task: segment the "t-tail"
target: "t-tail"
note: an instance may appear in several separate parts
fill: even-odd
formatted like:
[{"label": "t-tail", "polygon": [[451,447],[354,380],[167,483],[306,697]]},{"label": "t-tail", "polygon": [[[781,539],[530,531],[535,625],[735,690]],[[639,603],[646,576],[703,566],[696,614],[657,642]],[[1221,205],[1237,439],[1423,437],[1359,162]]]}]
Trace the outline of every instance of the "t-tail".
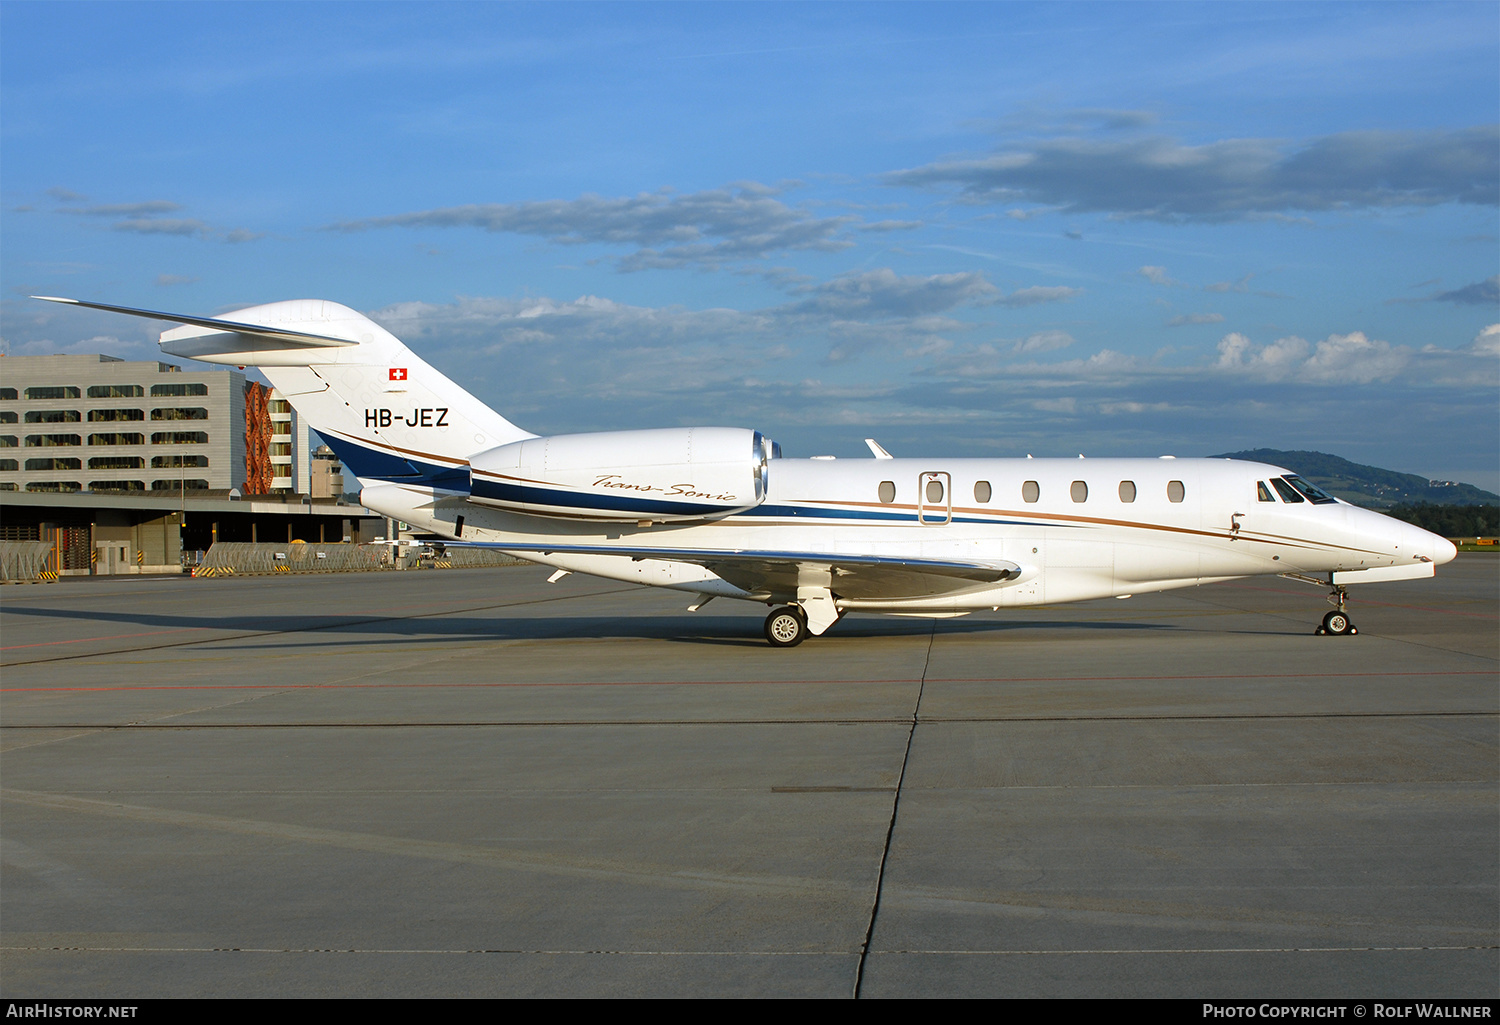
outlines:
[{"label": "t-tail", "polygon": [[319,300],[293,300],[246,308],[213,317],[192,316],[51,297],[41,299],[182,324],[160,335],[160,348],[167,354],[211,363],[256,367],[328,443],[346,467],[365,484],[383,481],[467,491],[470,454],[535,436],[516,427],[416,355],[393,335],[360,313],[336,303]]}]

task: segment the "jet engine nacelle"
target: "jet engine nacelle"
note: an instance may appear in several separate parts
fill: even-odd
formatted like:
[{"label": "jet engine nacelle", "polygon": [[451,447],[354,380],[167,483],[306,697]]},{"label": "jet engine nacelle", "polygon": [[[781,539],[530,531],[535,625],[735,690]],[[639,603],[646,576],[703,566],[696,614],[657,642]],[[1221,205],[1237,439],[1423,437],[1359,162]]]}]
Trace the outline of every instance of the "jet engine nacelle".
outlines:
[{"label": "jet engine nacelle", "polygon": [[531,514],[600,521],[657,522],[713,519],[755,507],[765,499],[769,461],[776,447],[756,430],[697,427],[540,437],[499,446],[471,457],[471,502]]}]

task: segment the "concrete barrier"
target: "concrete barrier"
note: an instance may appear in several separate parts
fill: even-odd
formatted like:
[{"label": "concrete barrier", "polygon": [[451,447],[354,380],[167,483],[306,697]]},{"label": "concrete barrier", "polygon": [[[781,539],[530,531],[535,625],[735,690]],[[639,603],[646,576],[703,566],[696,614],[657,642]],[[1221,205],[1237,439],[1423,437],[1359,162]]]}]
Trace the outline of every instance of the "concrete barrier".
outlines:
[{"label": "concrete barrier", "polygon": [[24,582],[42,580],[56,580],[57,574],[47,570],[48,559],[53,550],[53,543],[48,541],[0,541],[0,582]]}]

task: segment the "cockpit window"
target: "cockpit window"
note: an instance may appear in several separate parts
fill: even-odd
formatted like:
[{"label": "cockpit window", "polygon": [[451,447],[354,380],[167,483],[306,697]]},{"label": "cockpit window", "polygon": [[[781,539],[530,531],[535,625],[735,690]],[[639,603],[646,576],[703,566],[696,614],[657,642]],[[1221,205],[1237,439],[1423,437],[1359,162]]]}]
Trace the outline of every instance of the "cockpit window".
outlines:
[{"label": "cockpit window", "polygon": [[1257,481],[1257,497],[1259,502],[1274,502],[1275,500],[1265,481]]},{"label": "cockpit window", "polygon": [[1315,486],[1295,475],[1287,475],[1284,479],[1311,502],[1315,504],[1335,504],[1337,500]]},{"label": "cockpit window", "polygon": [[1291,504],[1301,504],[1305,499],[1282,478],[1272,478],[1271,483],[1284,502]]}]

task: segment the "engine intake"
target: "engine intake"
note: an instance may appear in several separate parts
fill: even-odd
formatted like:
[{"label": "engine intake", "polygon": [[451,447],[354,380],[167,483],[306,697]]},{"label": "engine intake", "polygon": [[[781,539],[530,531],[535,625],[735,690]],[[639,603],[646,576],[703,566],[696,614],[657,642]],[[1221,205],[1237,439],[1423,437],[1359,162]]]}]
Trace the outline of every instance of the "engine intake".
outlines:
[{"label": "engine intake", "polygon": [[760,505],[766,495],[769,461],[778,448],[756,430],[694,426],[690,428],[579,434],[530,439],[493,448],[470,458],[471,502],[530,514],[596,521],[669,522],[719,518]]}]

